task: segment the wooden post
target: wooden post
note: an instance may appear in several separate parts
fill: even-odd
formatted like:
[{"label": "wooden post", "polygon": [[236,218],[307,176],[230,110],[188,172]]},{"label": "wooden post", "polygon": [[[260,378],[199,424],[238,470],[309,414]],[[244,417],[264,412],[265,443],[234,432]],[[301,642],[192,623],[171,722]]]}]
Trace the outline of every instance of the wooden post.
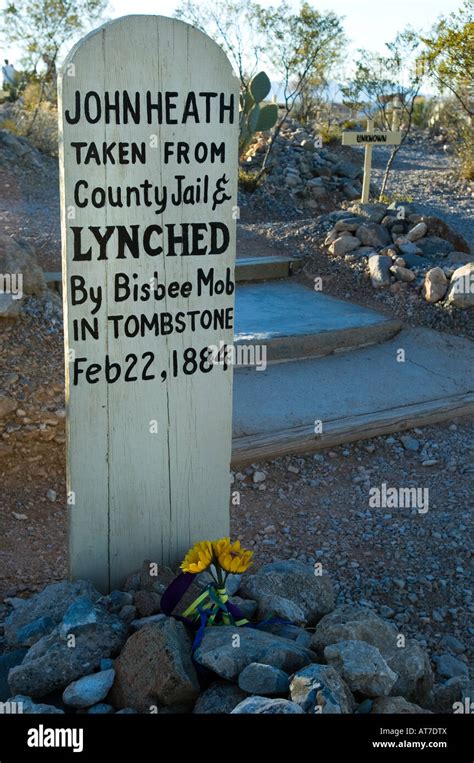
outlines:
[{"label": "wooden post", "polygon": [[372,149],[374,144],[379,145],[398,145],[401,141],[401,133],[398,131],[374,132],[374,119],[367,119],[367,128],[365,132],[346,131],[342,133],[342,144],[351,146],[364,145],[365,150],[364,161],[364,171],[361,201],[363,203],[368,203],[370,192],[370,179],[372,159]]},{"label": "wooden post", "polygon": [[[370,189],[370,180],[372,161],[372,144],[367,143],[365,147],[364,164],[364,170],[361,203],[367,203],[369,199]],[[374,119],[367,119],[367,128],[366,132],[369,134],[373,133],[374,127]]]},{"label": "wooden post", "polygon": [[65,320],[70,576],[89,578],[103,591],[116,587],[146,558],[174,566],[193,542],[229,533],[232,370],[222,357],[214,363],[206,348],[232,344],[238,133],[238,82],[223,51],[203,33],[185,23],[165,17],[136,15],[120,18],[92,32],[77,44],[66,59],[59,80],[63,287]]}]

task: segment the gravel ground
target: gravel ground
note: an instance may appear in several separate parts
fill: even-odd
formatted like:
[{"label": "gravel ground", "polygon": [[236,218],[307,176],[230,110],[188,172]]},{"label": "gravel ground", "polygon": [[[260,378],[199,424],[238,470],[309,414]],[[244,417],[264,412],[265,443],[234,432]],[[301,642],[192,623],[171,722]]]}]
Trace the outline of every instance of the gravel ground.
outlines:
[{"label": "gravel ground", "polygon": [[[418,429],[400,436],[379,437],[367,442],[347,445],[305,457],[284,457],[269,463],[260,463],[236,473],[232,489],[241,495],[241,505],[232,507],[232,530],[242,538],[244,544],[254,549],[258,565],[279,558],[295,557],[310,563],[321,562],[336,584],[339,604],[365,600],[373,603],[382,616],[391,618],[407,632],[435,652],[442,635],[454,635],[464,643],[467,657],[472,657],[474,641],[472,589],[473,473],[474,438],[471,421],[465,421]],[[370,508],[370,489],[384,484],[390,487],[428,488],[428,505],[411,508]],[[263,482],[253,482],[255,472],[266,476]]]}]

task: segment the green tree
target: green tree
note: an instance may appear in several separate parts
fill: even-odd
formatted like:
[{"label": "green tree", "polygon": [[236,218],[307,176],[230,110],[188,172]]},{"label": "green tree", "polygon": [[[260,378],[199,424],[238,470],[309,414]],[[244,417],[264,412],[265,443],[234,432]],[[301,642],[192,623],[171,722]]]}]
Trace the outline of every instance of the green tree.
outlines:
[{"label": "green tree", "polygon": [[283,96],[283,113],[276,126],[262,165],[262,171],[265,170],[271,150],[288,117],[302,97],[308,101],[312,87],[315,91],[322,82],[326,82],[331,68],[343,53],[346,42],[341,21],[333,12],[317,11],[306,2],[301,3],[300,10],[296,14],[286,1],[277,6],[257,9],[260,31],[266,41],[264,56],[281,79],[281,88]]},{"label": "green tree", "polygon": [[14,0],[6,5],[0,15],[0,33],[6,41],[19,47],[23,54],[22,65],[30,72],[36,72],[42,62],[50,71],[55,65],[62,46],[88,29],[100,19],[108,4],[108,0]]},{"label": "green tree", "polygon": [[422,38],[427,48],[423,61],[428,73],[437,85],[441,92],[449,92],[454,96],[462,110],[467,114],[471,122],[474,116],[474,3],[470,0],[466,0],[460,10],[438,20],[430,36]]},{"label": "green tree", "polygon": [[56,102],[56,70],[58,57],[63,46],[89,29],[100,19],[108,4],[108,0],[12,0],[0,13],[0,34],[5,41],[18,47],[22,53],[21,63],[24,69],[23,80],[19,87],[30,85],[30,102],[32,92],[36,93],[35,103],[29,103],[31,118],[25,132],[29,136],[33,130],[43,102]]},{"label": "green tree", "polygon": [[424,70],[419,64],[421,51],[423,47],[422,42],[413,30],[409,29],[399,33],[392,42],[386,44],[388,54],[382,55],[360,50],[353,79],[342,88],[344,104],[350,108],[357,109],[375,121],[375,125],[383,130],[397,129],[401,131],[401,143],[393,147],[384,170],[380,192],[380,199],[384,196],[391,169],[396,156],[406,140],[412,127],[416,104],[424,78]]},{"label": "green tree", "polygon": [[181,0],[180,4],[175,12],[175,17],[193,25],[208,35],[223,48],[239,76],[242,89],[247,88],[252,77],[256,73],[261,55],[262,47],[262,42],[257,23],[257,11],[255,3],[250,0],[221,0],[217,2],[206,0],[198,5],[194,0]]}]

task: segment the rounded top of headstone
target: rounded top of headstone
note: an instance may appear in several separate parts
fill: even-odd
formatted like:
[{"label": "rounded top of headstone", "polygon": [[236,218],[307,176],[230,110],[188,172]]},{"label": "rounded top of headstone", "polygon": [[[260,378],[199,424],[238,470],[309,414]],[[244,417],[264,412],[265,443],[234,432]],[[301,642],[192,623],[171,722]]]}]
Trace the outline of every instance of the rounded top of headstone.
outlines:
[{"label": "rounded top of headstone", "polygon": [[[234,77],[236,75],[226,54],[218,44],[201,30],[179,19],[158,15],[130,14],[107,22],[93,30],[80,39],[68,53],[59,71],[59,80],[66,74],[68,65],[74,62],[80,50],[85,51],[91,43],[95,43],[98,36],[106,37],[115,35],[119,38],[123,35],[127,45],[123,47],[123,58],[130,62],[137,50],[142,58],[144,53],[150,54],[150,66],[153,66],[152,53],[148,45],[156,35],[157,55],[160,50],[160,40],[172,40],[173,45],[177,48],[184,43],[186,48],[193,47],[198,48],[203,54],[206,50],[221,59],[219,65],[224,67],[223,77],[226,73],[226,68]],[[135,34],[142,37],[141,47],[133,49],[133,38]],[[189,57],[189,66],[196,66],[196,61]],[[181,64],[186,63],[186,59],[182,59]]]}]

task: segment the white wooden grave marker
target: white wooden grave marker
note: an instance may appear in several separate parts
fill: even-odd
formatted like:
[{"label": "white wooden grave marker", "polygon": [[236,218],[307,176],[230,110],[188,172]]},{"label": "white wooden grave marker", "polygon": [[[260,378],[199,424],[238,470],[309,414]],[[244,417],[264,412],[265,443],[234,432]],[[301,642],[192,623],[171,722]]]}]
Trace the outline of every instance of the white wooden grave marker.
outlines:
[{"label": "white wooden grave marker", "polygon": [[367,203],[369,199],[370,187],[370,178],[372,162],[372,150],[374,145],[399,145],[401,141],[401,133],[398,131],[374,131],[374,120],[367,118],[367,128],[366,132],[346,131],[342,133],[342,145],[348,145],[352,146],[361,145],[365,146],[364,169],[361,203]]},{"label": "white wooden grave marker", "polygon": [[207,348],[233,343],[233,318],[238,125],[238,82],[223,51],[203,33],[182,22],[159,16],[127,16],[105,25],[82,39],[70,53],[60,75],[60,149],[66,369],[68,469],[71,577],[89,577],[102,591],[115,587],[146,558],[174,565],[193,542],[229,532],[232,372],[222,350],[219,363],[211,362]]}]

